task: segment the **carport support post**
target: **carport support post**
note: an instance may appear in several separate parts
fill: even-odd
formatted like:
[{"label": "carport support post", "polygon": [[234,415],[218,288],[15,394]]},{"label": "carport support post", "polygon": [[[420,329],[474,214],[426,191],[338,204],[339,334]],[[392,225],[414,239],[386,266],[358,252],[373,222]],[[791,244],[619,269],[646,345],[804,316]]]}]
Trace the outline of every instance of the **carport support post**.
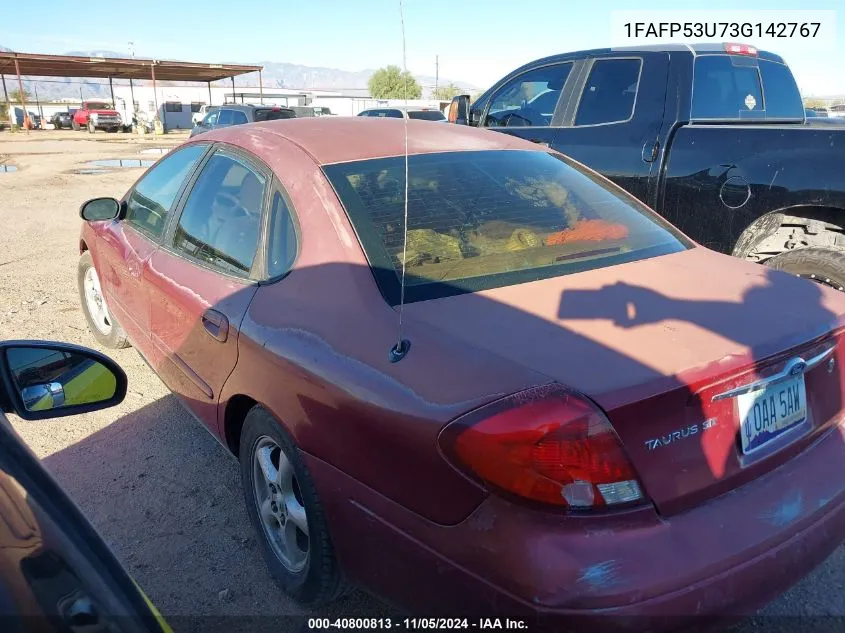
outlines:
[{"label": "carport support post", "polygon": [[129,82],[130,90],[131,102],[132,100],[131,107],[131,113],[134,114],[135,110],[134,88],[133,83],[133,81],[130,77]]},{"label": "carport support post", "polygon": [[235,83],[234,76],[231,77],[232,89],[232,97],[233,103],[238,103],[236,102],[235,89]]},{"label": "carport support post", "polygon": [[155,108],[155,117],[153,118],[158,118],[158,112],[159,108],[158,104],[156,83],[154,67],[154,62],[151,66],[151,75],[153,87]]},{"label": "carport support post", "polygon": [[17,57],[15,57],[15,66],[19,87],[19,95],[21,102],[23,121],[25,130],[28,135],[29,133],[29,127],[27,124],[27,120],[29,117],[26,107],[25,102],[25,96],[20,72],[19,63]]},{"label": "carport support post", "polygon": [[111,98],[112,106],[116,107],[114,94],[113,87],[112,77],[108,77],[109,81]]},{"label": "carport support post", "polygon": [[262,71],[260,70],[258,71],[259,79],[260,103],[263,105],[263,88]]},{"label": "carport support post", "polygon": [[209,99],[208,104],[212,106],[212,96],[211,83],[209,80],[207,83],[208,91],[208,95]]},{"label": "carport support post", "polygon": [[5,99],[7,106],[7,112],[9,120],[10,129],[13,127],[14,123],[13,108],[8,93],[4,75],[0,74],[0,80],[2,81],[2,85]]}]

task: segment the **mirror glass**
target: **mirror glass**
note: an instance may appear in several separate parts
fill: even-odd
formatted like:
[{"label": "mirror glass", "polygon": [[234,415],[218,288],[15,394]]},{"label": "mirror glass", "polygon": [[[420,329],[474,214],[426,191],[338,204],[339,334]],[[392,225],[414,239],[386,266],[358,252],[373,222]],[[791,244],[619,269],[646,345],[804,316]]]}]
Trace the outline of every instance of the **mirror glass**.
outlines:
[{"label": "mirror glass", "polygon": [[96,198],[85,202],[81,210],[81,217],[88,221],[99,221],[113,219],[118,215],[120,208],[120,203],[113,198]]},{"label": "mirror glass", "polygon": [[27,411],[43,411],[61,408],[87,405],[105,402],[113,398],[117,390],[117,378],[111,370],[95,359],[81,352],[50,348],[21,346],[6,349],[6,357],[13,382]]}]

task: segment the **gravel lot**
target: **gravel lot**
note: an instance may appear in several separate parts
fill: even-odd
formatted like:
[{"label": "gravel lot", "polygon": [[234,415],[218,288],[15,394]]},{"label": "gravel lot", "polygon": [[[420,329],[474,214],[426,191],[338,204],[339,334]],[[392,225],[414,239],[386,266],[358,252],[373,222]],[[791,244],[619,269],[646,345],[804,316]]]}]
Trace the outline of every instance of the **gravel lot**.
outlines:
[{"label": "gravel lot", "polygon": [[[188,416],[132,348],[125,350],[104,350],[121,364],[130,378],[127,399],[116,408],[81,416],[41,422],[13,422],[20,433],[100,531],[117,556],[179,632],[191,630],[300,630],[308,614],[291,603],[273,584],[260,557],[241,494],[237,463],[201,426]],[[185,134],[141,138],[100,132],[94,136],[66,131],[35,131],[29,135],[0,132],[0,162],[19,167],[15,173],[0,172],[0,220],[5,230],[0,233],[0,339],[33,338],[61,340],[98,348],[80,312],[76,287],[80,203],[101,194],[119,196],[143,173],[142,167],[89,174],[76,173],[89,160],[119,158],[156,159],[142,150],[171,147],[185,139]],[[840,547],[825,564],[762,612],[762,617],[744,622],[734,631],[807,630],[795,617],[845,615],[845,547]],[[334,617],[398,615],[394,610],[358,591],[319,615]],[[812,619],[812,630],[842,630],[843,619]]]}]

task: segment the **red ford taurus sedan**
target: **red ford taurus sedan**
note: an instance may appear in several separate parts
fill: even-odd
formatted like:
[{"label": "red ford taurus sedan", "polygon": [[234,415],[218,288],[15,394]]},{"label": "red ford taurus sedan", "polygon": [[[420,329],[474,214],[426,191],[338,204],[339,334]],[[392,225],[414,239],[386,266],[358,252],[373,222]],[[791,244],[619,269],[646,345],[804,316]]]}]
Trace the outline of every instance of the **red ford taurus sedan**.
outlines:
[{"label": "red ford taurus sedan", "polygon": [[554,151],[519,139],[473,129],[363,118],[270,122],[210,132],[167,154],[121,200],[95,199],[83,205],[78,288],[91,331],[106,346],[134,345],[189,410],[240,460],[246,503],[273,576],[292,597],[313,605],[333,599],[347,583],[360,584],[419,616],[510,616],[558,630],[569,624],[664,629],[732,618],[759,607],[803,576],[837,547],[845,535],[842,347],[844,293],[699,247],[609,181]]}]

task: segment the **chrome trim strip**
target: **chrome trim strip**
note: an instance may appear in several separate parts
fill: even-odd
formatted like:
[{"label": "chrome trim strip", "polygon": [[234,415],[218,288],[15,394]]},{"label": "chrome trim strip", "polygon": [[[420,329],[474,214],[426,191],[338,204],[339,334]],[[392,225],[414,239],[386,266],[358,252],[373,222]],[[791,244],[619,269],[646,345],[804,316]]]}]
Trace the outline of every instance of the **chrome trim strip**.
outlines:
[{"label": "chrome trim strip", "polygon": [[803,365],[802,374],[823,362],[834,352],[835,346],[832,347],[812,358],[805,360],[800,357],[795,357],[788,362],[782,371],[766,379],[738,387],[713,396],[712,401],[716,401],[731,398],[764,388],[768,385],[775,383],[794,376],[792,370],[799,365]]}]

